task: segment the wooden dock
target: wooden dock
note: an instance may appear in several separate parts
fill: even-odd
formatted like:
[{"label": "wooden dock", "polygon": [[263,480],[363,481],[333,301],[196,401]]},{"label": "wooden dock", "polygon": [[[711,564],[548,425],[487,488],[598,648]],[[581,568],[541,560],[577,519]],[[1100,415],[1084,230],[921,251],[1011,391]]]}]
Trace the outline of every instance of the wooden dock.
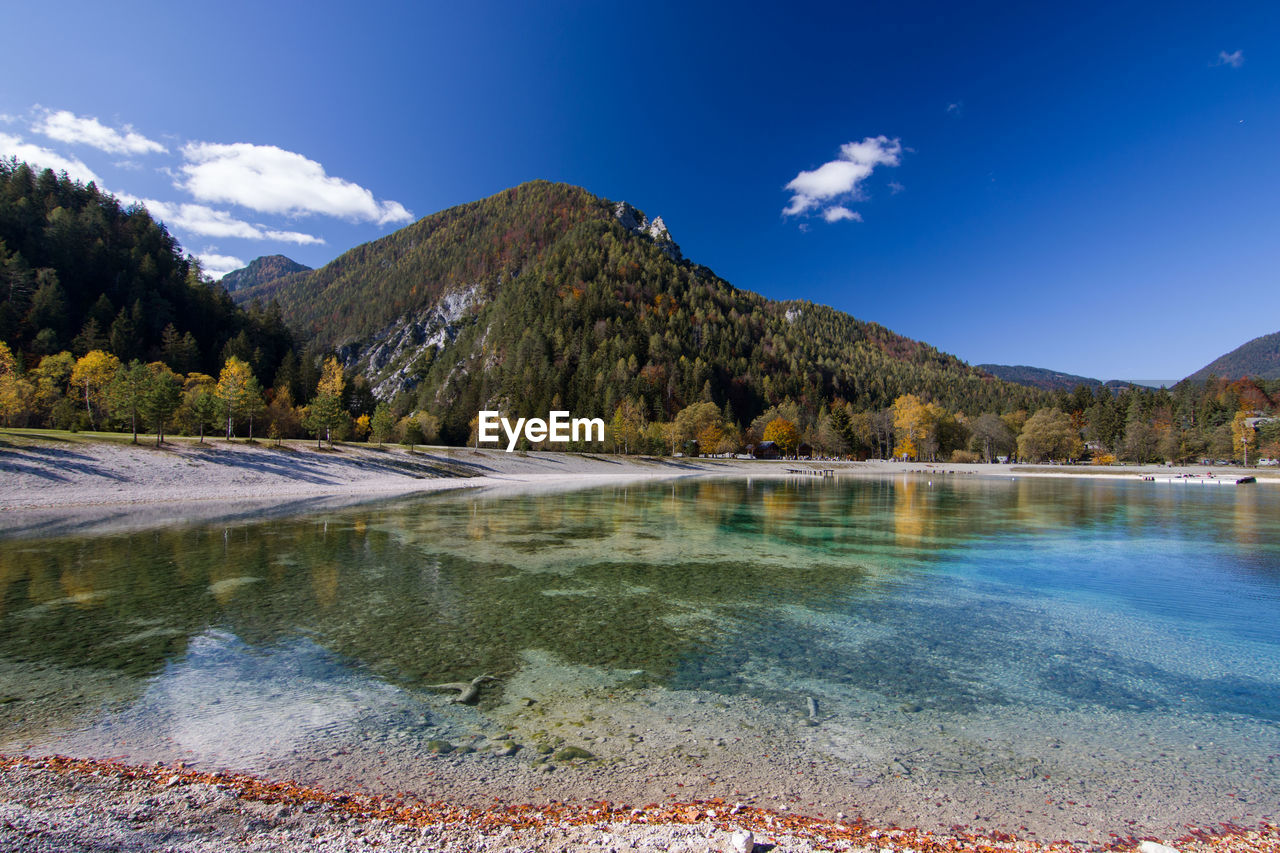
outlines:
[{"label": "wooden dock", "polygon": [[796,475],[830,477],[835,475],[835,468],[802,468],[790,467],[785,469],[785,473]]},{"label": "wooden dock", "polygon": [[1202,475],[1186,475],[1178,477],[1157,477],[1153,475],[1146,475],[1142,479],[1146,481],[1179,484],[1198,485],[1233,486],[1257,483],[1254,476],[1233,477],[1218,477]]}]

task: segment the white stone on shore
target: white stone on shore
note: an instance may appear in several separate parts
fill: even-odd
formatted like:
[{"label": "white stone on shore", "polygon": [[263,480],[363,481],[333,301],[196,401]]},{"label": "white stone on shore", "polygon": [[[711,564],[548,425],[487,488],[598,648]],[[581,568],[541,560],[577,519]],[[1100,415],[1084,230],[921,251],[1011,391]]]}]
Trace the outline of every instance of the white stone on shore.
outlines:
[{"label": "white stone on shore", "polygon": [[729,841],[730,850],[734,853],[752,853],[755,845],[753,832],[745,830],[739,830],[734,832]]},{"label": "white stone on shore", "polygon": [[1177,849],[1160,843],[1149,841],[1142,841],[1137,849],[1142,853],[1180,853]]}]

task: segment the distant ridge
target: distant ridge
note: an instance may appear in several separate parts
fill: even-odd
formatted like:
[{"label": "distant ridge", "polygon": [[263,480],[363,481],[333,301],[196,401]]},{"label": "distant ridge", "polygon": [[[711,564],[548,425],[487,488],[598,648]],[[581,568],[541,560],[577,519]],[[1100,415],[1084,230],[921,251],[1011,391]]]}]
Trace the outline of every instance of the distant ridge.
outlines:
[{"label": "distant ridge", "polygon": [[1202,382],[1212,375],[1227,379],[1239,379],[1248,376],[1254,376],[1266,379],[1280,379],[1280,331],[1266,335],[1260,336],[1225,354],[1189,376],[1184,381]]},{"label": "distant ridge", "polygon": [[250,262],[247,266],[227,273],[219,281],[229,293],[251,287],[268,283],[293,273],[310,271],[312,269],[285,256],[277,254],[257,258]]},{"label": "distant ridge", "polygon": [[1014,366],[994,364],[979,364],[976,369],[984,371],[999,379],[1027,386],[1052,391],[1062,390],[1071,391],[1081,384],[1092,390],[1107,384],[1097,379],[1055,371],[1043,368],[1021,365]]},{"label": "distant ridge", "polygon": [[1022,365],[980,364],[975,368],[984,371],[1001,380],[1048,391],[1072,391],[1081,384],[1093,391],[1100,387],[1122,389],[1131,386],[1138,386],[1150,388],[1171,387],[1176,384],[1177,380],[1118,379],[1102,380],[1035,367]]}]

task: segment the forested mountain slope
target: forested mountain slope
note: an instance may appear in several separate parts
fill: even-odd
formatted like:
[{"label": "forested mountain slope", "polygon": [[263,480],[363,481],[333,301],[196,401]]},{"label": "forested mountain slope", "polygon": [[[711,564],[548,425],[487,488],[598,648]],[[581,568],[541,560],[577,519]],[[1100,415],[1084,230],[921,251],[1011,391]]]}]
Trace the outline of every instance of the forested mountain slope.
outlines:
[{"label": "forested mountain slope", "polygon": [[223,288],[210,283],[167,231],[141,207],[123,207],[113,196],[46,170],[38,172],[20,161],[0,159],[0,339],[31,368],[43,357],[67,350],[78,356],[95,349],[113,353],[123,362],[163,360],[178,372],[199,371],[216,374],[229,353],[252,362],[263,381],[271,382],[277,365],[293,344],[281,319],[267,311],[238,309]]},{"label": "forested mountain slope", "polygon": [[1188,377],[1186,381],[1202,382],[1212,375],[1230,380],[1252,376],[1264,379],[1280,379],[1280,331],[1256,338],[1225,354]]},{"label": "forested mountain slope", "polygon": [[1049,369],[1020,365],[979,364],[977,368],[1003,380],[1051,391],[1073,391],[1079,384],[1093,390],[1105,384],[1101,380],[1055,371]]},{"label": "forested mountain slope", "polygon": [[523,416],[563,407],[578,414],[608,417],[623,400],[630,399],[663,420],[691,402],[711,400],[744,422],[787,397],[816,412],[826,402],[842,398],[862,409],[882,409],[903,393],[924,394],[951,410],[998,411],[1037,406],[1044,392],[999,381],[930,346],[827,307],[804,302],[779,302],[736,288],[704,267],[685,261],[663,225],[625,204],[609,202],[574,186],[537,181],[427,217],[391,235],[353,249],[323,268],[237,292],[236,299],[274,298],[290,326],[322,348],[337,349],[347,363],[368,375],[382,398],[411,393],[417,406],[440,414],[450,436],[461,434],[480,408],[498,408]]}]

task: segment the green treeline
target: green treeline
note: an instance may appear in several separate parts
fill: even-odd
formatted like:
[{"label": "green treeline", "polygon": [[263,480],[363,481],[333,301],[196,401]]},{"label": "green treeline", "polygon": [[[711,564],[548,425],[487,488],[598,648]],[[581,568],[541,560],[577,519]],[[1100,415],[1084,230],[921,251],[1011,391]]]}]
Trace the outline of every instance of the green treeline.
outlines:
[{"label": "green treeline", "polygon": [[24,367],[35,367],[41,358],[66,351],[77,357],[99,349],[123,361],[162,361],[176,372],[216,373],[232,355],[251,364],[266,383],[274,383],[276,370],[296,344],[277,311],[256,306],[247,311],[237,308],[223,288],[204,277],[196,260],[183,256],[175,239],[141,207],[124,207],[112,196],[48,170],[38,172],[13,159],[0,160],[0,336]]}]

